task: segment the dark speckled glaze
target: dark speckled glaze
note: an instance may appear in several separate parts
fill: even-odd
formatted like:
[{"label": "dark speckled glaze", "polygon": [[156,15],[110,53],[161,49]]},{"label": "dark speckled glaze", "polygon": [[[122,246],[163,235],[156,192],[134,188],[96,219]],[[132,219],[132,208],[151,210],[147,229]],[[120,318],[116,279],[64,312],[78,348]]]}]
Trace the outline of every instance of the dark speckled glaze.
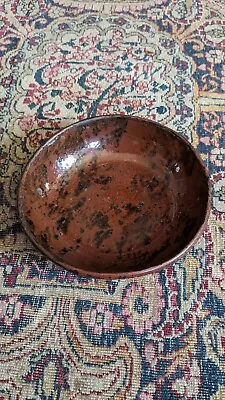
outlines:
[{"label": "dark speckled glaze", "polygon": [[19,192],[19,210],[22,222],[26,232],[39,249],[57,263],[81,274],[105,278],[120,278],[136,276],[158,270],[173,262],[184,254],[203,230],[209,213],[209,179],[203,164],[195,151],[187,141],[178,134],[158,124],[139,118],[120,116],[104,116],[79,122],[63,130],[46,143],[36,154],[27,166],[22,179]]}]

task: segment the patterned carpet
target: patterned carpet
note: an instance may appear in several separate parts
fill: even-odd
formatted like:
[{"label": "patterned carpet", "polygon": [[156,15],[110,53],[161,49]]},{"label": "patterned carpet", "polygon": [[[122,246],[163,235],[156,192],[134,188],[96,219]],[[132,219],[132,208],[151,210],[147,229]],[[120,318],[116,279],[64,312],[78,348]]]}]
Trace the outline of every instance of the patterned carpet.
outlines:
[{"label": "patterned carpet", "polygon": [[[225,0],[162,0],[135,2],[93,1],[78,2],[66,0],[1,0],[0,9],[0,176],[0,400],[89,400],[110,399],[123,400],[178,399],[219,400],[225,399],[225,195],[225,11]],[[23,168],[37,148],[61,128],[79,119],[107,113],[124,113],[142,116],[159,121],[180,132],[197,148],[210,171],[213,196],[209,226],[195,247],[185,258],[161,272],[137,280],[107,281],[78,277],[55,265],[40,254],[25,237],[17,216],[17,188]]]}]

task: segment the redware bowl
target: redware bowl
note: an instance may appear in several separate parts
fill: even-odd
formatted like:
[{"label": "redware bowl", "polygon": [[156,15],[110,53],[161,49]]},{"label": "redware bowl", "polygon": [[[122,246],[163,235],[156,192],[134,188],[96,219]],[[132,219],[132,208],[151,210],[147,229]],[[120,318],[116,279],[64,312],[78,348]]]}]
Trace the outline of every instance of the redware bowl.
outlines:
[{"label": "redware bowl", "polygon": [[174,262],[186,252],[203,231],[209,214],[209,180],[207,172],[197,153],[185,138],[179,134],[159,124],[141,118],[125,116],[104,116],[81,121],[62,130],[41,147],[29,163],[24,172],[19,189],[19,212],[24,229],[31,240],[42,252],[55,262],[80,274],[103,278],[127,278],[157,271]]}]

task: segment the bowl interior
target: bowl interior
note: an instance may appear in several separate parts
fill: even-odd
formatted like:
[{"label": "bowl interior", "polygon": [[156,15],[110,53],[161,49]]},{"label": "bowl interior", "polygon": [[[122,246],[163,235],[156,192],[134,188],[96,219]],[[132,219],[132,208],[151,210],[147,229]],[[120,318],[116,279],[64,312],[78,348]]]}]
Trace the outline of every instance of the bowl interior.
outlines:
[{"label": "bowl interior", "polygon": [[43,146],[36,154],[26,169],[21,182],[19,200],[19,209],[25,229],[34,243],[52,259],[68,268],[91,274],[121,274],[134,271],[141,271],[167,262],[183,251],[190,243],[204,222],[206,216],[208,197],[208,182],[204,168],[189,144],[174,132],[157,124],[136,118],[122,117],[100,117],[74,124],[58,134]]}]

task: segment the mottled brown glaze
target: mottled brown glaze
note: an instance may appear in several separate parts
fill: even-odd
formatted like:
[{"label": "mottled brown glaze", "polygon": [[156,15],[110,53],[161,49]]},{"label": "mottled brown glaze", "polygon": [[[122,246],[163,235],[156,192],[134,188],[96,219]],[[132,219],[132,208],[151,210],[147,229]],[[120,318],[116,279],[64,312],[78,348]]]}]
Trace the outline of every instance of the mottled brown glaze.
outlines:
[{"label": "mottled brown glaze", "polygon": [[46,143],[36,154],[26,168],[21,183],[19,193],[19,211],[25,231],[40,250],[56,262],[67,268],[82,274],[105,278],[119,278],[135,276],[158,270],[173,262],[183,255],[201,232],[207,219],[209,207],[209,181],[207,173],[198,155],[187,141],[178,134],[158,124],[139,118],[119,116],[105,116],[79,122],[63,130]]}]

